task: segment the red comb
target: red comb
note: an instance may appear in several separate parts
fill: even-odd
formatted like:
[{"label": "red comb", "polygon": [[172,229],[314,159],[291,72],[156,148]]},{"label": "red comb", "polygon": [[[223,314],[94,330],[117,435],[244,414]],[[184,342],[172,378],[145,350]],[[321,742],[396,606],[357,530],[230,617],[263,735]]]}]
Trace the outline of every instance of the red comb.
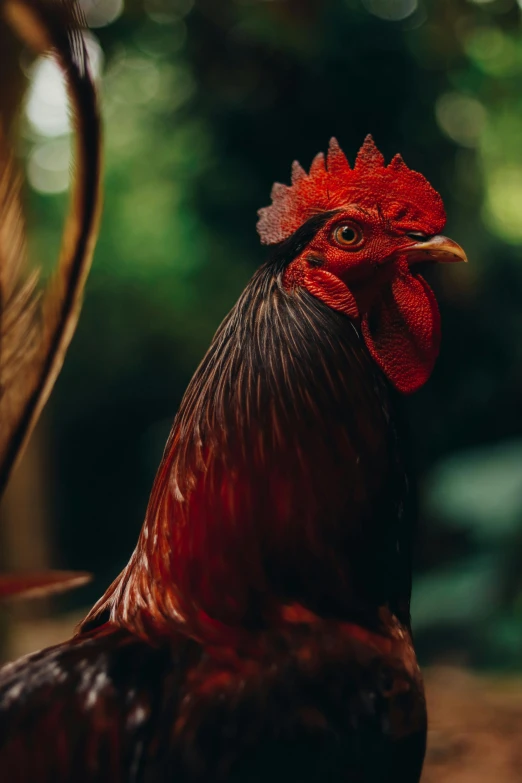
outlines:
[{"label": "red comb", "polygon": [[286,239],[311,217],[319,213],[352,204],[370,208],[378,206],[385,217],[398,223],[405,222],[414,229],[421,230],[428,234],[437,234],[447,222],[441,198],[421,174],[408,168],[399,154],[387,166],[372,137],[368,134],[359,152],[353,170],[335,138],[331,139],[326,160],[324,154],[320,153],[315,157],[307,174],[296,160],[292,166],[292,186],[279,183],[274,184],[271,195],[272,205],[259,210],[257,229],[263,244],[274,244]]}]

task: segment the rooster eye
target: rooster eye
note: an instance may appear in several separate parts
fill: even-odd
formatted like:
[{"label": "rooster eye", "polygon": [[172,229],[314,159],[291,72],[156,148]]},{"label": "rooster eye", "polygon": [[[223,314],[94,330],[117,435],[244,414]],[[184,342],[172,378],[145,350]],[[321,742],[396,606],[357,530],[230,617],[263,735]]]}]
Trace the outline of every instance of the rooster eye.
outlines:
[{"label": "rooster eye", "polygon": [[332,233],[332,237],[337,244],[343,247],[352,246],[359,243],[362,238],[362,233],[357,225],[350,223],[342,224],[335,227]]}]

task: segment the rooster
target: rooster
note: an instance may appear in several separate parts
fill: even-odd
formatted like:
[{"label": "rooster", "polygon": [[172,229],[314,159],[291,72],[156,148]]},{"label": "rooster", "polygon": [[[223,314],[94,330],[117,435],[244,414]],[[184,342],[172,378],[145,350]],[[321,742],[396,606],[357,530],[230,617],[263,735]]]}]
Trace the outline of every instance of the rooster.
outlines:
[{"label": "rooster", "polygon": [[84,781],[163,783],[169,781],[347,781],[351,783],[416,782],[420,776],[425,749],[426,716],[422,682],[412,644],[410,624],[410,552],[413,518],[411,484],[395,409],[397,393],[412,394],[428,380],[439,350],[440,318],[434,294],[416,269],[419,262],[466,261],[462,248],[440,234],[446,220],[441,198],[420,173],[410,170],[398,155],[387,166],[371,137],[366,138],[352,169],[336,140],[314,160],[308,174],[295,162],[290,186],[274,185],[271,205],[260,211],[258,227],[261,241],[272,249],[218,330],[180,405],[154,485],[144,525],[130,562],[69,641],[6,666],[0,674],[0,766],[10,783]]}]

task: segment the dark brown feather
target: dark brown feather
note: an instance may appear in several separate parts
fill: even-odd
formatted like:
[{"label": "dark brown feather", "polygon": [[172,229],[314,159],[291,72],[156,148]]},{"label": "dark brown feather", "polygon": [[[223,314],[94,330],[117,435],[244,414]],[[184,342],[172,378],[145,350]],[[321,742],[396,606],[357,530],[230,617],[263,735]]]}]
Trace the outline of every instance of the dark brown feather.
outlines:
[{"label": "dark brown feather", "polygon": [[189,783],[265,783],[268,778],[276,783],[329,781],[339,783],[410,783],[418,780],[424,752],[425,716],[422,686],[408,636],[355,638],[349,625],[316,619],[249,636],[248,642],[205,648],[179,634],[153,646],[122,630],[106,627],[6,667],[0,675],[0,765],[11,783],[68,783]]},{"label": "dark brown feather", "polygon": [[366,621],[386,602],[407,624],[409,616],[409,589],[410,492],[389,389],[368,354],[352,322],[302,291],[288,292],[282,287],[279,272],[271,263],[258,272],[219,329],[182,402],[155,483],[140,540],[129,565],[87,619],[109,608],[113,620],[141,634],[152,624],[170,626],[174,620],[197,625],[199,610],[225,624],[257,624],[271,601],[296,601],[319,613],[324,611]]}]

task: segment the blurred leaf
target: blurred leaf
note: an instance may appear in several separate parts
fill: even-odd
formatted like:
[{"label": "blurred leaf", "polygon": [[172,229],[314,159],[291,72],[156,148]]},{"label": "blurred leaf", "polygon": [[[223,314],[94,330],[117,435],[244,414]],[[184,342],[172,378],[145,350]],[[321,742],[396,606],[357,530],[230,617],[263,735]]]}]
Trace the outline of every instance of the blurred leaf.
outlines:
[{"label": "blurred leaf", "polygon": [[516,440],[452,455],[436,466],[427,477],[425,490],[426,508],[429,513],[455,525],[470,528],[478,538],[489,542],[504,537],[522,523],[522,440]]}]

